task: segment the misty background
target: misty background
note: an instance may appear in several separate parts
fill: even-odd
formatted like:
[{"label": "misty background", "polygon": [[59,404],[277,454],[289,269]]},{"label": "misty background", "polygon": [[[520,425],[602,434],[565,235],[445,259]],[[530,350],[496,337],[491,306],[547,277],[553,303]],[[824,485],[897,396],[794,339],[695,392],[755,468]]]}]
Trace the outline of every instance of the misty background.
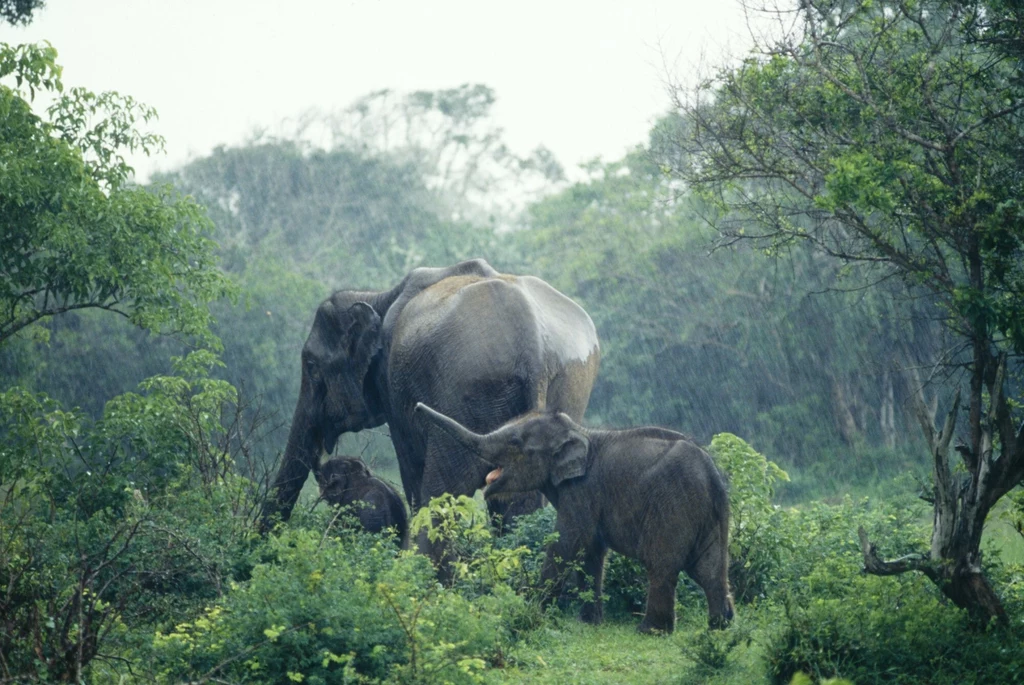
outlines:
[{"label": "misty background", "polygon": [[[907,301],[843,275],[841,265],[797,245],[785,259],[768,258],[750,245],[716,246],[698,201],[662,171],[676,162],[672,140],[680,119],[672,112],[667,84],[692,78],[706,53],[742,43],[742,20],[733,4],[679,3],[517,5],[516,11],[484,10],[473,3],[323,3],[292,12],[272,3],[153,4],[53,2],[27,28],[4,28],[10,40],[49,39],[59,50],[66,82],[122,90],[157,108],[161,118],[149,125],[167,138],[167,156],[129,158],[140,180],[193,196],[210,212],[222,268],[243,288],[240,303],[214,306],[227,377],[269,418],[261,455],[271,461],[282,449],[299,385],[299,353],[317,304],[335,288],[390,288],[412,268],[483,256],[501,271],[539,275],[580,302],[596,321],[605,352],[587,418],[592,425],[660,424],[693,434],[704,443],[719,431],[738,434],[793,473],[795,495],[805,482],[831,491],[925,466],[897,365],[898,354],[930,360],[942,342],[926,302]],[[6,376],[98,417],[106,400],[169,368],[168,358],[184,351],[183,341],[152,335],[102,313],[74,312],[48,321],[49,343],[20,339],[0,351],[0,367]],[[362,455],[397,480],[387,427],[344,437],[337,451]]]}]

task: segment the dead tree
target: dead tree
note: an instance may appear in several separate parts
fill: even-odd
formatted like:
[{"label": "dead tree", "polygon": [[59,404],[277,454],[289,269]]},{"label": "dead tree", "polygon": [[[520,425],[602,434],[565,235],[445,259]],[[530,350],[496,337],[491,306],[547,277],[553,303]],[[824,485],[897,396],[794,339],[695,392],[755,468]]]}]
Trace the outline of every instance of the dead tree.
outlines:
[{"label": "dead tree", "polygon": [[[956,605],[967,610],[975,621],[983,625],[992,620],[1004,625],[1009,621],[998,597],[983,570],[980,547],[984,523],[989,512],[999,499],[1022,481],[1024,474],[1024,424],[1015,429],[1005,391],[1007,357],[1002,353],[995,362],[995,370],[987,376],[988,403],[987,412],[973,410],[984,401],[979,388],[972,387],[971,409],[968,413],[968,423],[973,445],[960,443],[951,449],[962,398],[958,390],[941,429],[936,430],[932,414],[926,407],[920,382],[915,379],[914,408],[931,452],[933,467],[933,528],[929,553],[918,553],[887,561],[880,559],[862,527],[857,529],[864,558],[864,571],[876,575],[894,575],[910,571],[923,572]],[[956,453],[964,468],[962,473],[952,467],[951,451]]]}]

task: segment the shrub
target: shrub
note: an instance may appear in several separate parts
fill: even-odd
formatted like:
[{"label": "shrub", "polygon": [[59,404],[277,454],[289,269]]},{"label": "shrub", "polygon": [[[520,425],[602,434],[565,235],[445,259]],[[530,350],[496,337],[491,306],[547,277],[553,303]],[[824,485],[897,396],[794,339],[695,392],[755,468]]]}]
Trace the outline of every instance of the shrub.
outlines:
[{"label": "shrub", "polygon": [[787,515],[772,503],[776,482],[789,480],[787,473],[735,435],[724,433],[714,436],[709,449],[720,469],[728,475],[730,504],[730,584],[736,602],[748,602],[757,597],[764,597],[769,592],[770,585],[777,580],[777,571],[792,550],[794,541],[786,536],[783,518]]},{"label": "shrub", "polygon": [[[861,525],[885,548],[881,553],[910,548],[927,538],[927,507],[909,495],[880,503],[847,498],[836,504],[814,503],[786,513],[783,535],[795,542],[785,564],[780,567],[773,596],[779,598],[783,608],[764,645],[767,674],[777,683],[787,683],[800,671],[819,679],[841,677],[857,683],[964,683],[1017,682],[1024,671],[1024,659],[1017,648],[1024,636],[1018,627],[1003,632],[979,633],[971,629],[965,613],[949,604],[926,577],[917,574],[883,577],[862,574],[862,555],[855,531]],[[996,567],[991,576],[998,577],[1007,570]]]},{"label": "shrub", "polygon": [[388,540],[359,531],[346,531],[341,538],[292,525],[270,543],[275,559],[256,566],[249,581],[235,584],[222,600],[209,608],[203,616],[156,635],[154,645],[158,668],[155,677],[166,682],[215,676],[230,681],[282,682],[331,683],[385,680],[400,682],[472,682],[476,674],[499,656],[502,643],[508,639],[502,617],[517,600],[507,592],[468,599],[438,585],[428,559],[420,554],[398,553]]},{"label": "shrub", "polygon": [[[179,375],[151,379],[142,385],[140,394],[129,393],[109,401],[102,420],[90,424],[77,411],[65,411],[54,400],[16,388],[0,394],[0,589],[0,678],[80,682],[99,660],[119,660],[117,655],[138,642],[150,622],[189,615],[195,604],[220,595],[229,578],[243,576],[250,567],[247,513],[260,492],[254,483],[232,474],[232,452],[216,449],[215,437],[238,436],[219,424],[222,410],[237,403],[232,386],[206,378],[206,368],[215,361],[205,352],[177,361]],[[201,472],[203,454],[219,459],[218,471]]]},{"label": "shrub", "polygon": [[847,576],[847,590],[840,595],[792,597],[787,604],[782,627],[766,645],[766,667],[775,683],[786,683],[801,670],[818,678],[843,677],[857,683],[1018,683],[1024,670],[1024,658],[1019,649],[1024,633],[1018,627],[1004,632],[979,633],[971,629],[963,612],[944,603],[928,579],[918,575],[905,575],[897,578],[854,575]]}]

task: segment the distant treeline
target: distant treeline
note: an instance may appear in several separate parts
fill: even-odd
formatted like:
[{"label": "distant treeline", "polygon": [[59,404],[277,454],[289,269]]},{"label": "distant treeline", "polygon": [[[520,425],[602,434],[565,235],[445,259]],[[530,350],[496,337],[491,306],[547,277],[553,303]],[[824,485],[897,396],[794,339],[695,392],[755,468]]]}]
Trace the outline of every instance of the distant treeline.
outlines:
[{"label": "distant treeline", "polygon": [[[648,144],[611,163],[595,161],[584,167],[588,179],[568,185],[556,161],[543,148],[522,159],[509,152],[488,117],[494,93],[482,85],[403,97],[377,92],[344,114],[306,119],[301,129],[216,151],[152,181],[155,188],[168,184],[207,207],[224,271],[242,287],[241,302],[215,304],[216,331],[224,345],[222,374],[255,399],[276,424],[288,426],[299,385],[299,353],[318,302],[339,287],[388,288],[416,265],[441,265],[480,255],[504,272],[537,274],[579,301],[595,319],[605,352],[588,414],[589,423],[616,426],[652,423],[687,431],[705,443],[719,431],[739,434],[784,466],[832,475],[870,475],[924,459],[915,449],[919,432],[911,419],[900,359],[931,361],[944,345],[927,299],[908,300],[882,285],[870,288],[806,246],[793,245],[783,259],[743,244],[717,245],[702,216],[706,207],[663,172],[664,139],[679,122],[669,116],[655,126]],[[183,350],[181,340],[156,337],[100,312],[72,312],[48,321],[49,343],[20,339],[0,349],[0,370],[9,378],[98,416],[107,399],[168,368],[168,357]],[[345,448],[387,460],[392,446],[381,434],[348,435]],[[287,430],[278,430],[261,449],[268,460],[282,447]],[[327,143],[308,143],[310,129],[330,132]],[[404,120],[402,135],[387,135],[385,121]]]}]

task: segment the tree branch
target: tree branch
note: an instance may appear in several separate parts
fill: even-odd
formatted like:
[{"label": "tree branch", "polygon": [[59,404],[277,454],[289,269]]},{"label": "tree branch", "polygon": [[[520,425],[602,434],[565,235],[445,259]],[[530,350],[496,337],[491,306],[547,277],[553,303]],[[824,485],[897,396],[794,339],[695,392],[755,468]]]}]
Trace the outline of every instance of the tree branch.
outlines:
[{"label": "tree branch", "polygon": [[879,558],[875,545],[870,543],[863,527],[859,526],[857,530],[864,561],[863,571],[868,574],[883,576],[897,575],[911,571],[918,571],[923,573],[935,582],[940,576],[935,564],[929,560],[927,556],[919,553],[909,554],[891,561],[885,561]]}]

